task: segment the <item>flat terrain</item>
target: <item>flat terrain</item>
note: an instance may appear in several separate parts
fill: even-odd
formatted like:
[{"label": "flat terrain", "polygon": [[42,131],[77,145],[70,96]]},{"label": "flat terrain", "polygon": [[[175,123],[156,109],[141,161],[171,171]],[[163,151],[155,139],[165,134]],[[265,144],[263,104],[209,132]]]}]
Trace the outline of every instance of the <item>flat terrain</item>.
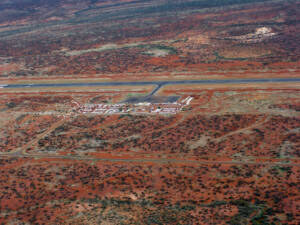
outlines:
[{"label": "flat terrain", "polygon": [[299,82],[289,83],[220,84],[180,84],[163,86],[154,96],[180,96],[179,100],[189,96],[194,99],[177,114],[101,114],[89,113],[83,114],[74,110],[73,100],[80,104],[115,104],[123,101],[130,96],[145,96],[152,92],[151,87],[105,87],[78,87],[71,89],[54,88],[50,91],[36,89],[32,87],[18,89],[4,88],[0,96],[1,108],[1,154],[2,171],[1,198],[1,222],[39,222],[47,221],[53,224],[86,224],[111,223],[148,224],[163,223],[197,224],[200,219],[200,224],[245,224],[257,221],[272,222],[276,224],[294,224],[298,220],[299,194],[298,185],[300,170],[299,140],[300,112],[300,93]]},{"label": "flat terrain", "polygon": [[176,0],[172,1],[162,0],[121,0],[107,1],[71,0],[65,1],[7,0],[0,4],[0,78],[36,79],[87,78],[98,78],[115,80],[166,79],[175,79],[180,78],[189,79],[241,77],[264,77],[269,76],[276,77],[297,76],[299,72],[299,36],[300,6],[297,0],[188,0]]},{"label": "flat terrain", "polygon": [[296,0],[128,0],[3,0],[0,4],[0,224],[77,224],[119,224],[157,224],[244,225],[249,224],[298,225],[300,204],[300,50],[299,30],[300,3]]}]

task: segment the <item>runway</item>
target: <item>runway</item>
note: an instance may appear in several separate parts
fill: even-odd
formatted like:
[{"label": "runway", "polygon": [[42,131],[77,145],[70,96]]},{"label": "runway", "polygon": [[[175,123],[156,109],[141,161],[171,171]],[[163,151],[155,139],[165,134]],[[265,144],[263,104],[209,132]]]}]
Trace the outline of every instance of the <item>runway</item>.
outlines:
[{"label": "runway", "polygon": [[3,88],[32,88],[53,87],[74,87],[97,86],[133,86],[154,85],[161,86],[170,85],[175,84],[173,85],[184,84],[227,84],[260,83],[267,83],[290,82],[300,82],[300,78],[261,78],[259,79],[216,79],[194,80],[181,80],[159,81],[139,81],[117,82],[94,82],[72,83],[43,83],[21,84],[1,84],[0,86]]},{"label": "runway", "polygon": [[149,94],[151,95],[155,94],[161,87],[168,85],[194,84],[242,84],[265,83],[277,83],[300,82],[300,78],[261,78],[259,79],[216,79],[194,80],[181,80],[159,81],[139,81],[117,82],[93,82],[71,83],[40,83],[18,84],[0,84],[0,88],[4,89],[11,88],[48,88],[54,87],[52,88],[59,87],[84,87],[107,86],[138,86],[153,85],[158,86]]}]

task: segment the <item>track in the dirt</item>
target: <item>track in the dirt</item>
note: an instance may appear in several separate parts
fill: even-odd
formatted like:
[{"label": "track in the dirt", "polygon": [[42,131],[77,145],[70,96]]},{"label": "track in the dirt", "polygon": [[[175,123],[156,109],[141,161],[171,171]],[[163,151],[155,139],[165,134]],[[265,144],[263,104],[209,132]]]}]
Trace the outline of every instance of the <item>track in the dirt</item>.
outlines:
[{"label": "track in the dirt", "polygon": [[168,158],[165,159],[149,158],[102,158],[98,157],[74,156],[50,155],[33,154],[29,154],[17,153],[19,154],[11,153],[0,153],[0,158],[22,158],[45,159],[63,159],[68,160],[91,161],[97,161],[118,162],[122,162],[145,163],[160,163],[165,164],[163,163],[196,164],[227,164],[232,165],[230,164],[237,165],[274,165],[291,166],[295,166],[299,167],[300,164],[292,162],[272,162],[268,161],[264,162],[258,162],[236,161],[225,161],[203,160],[195,160]]}]

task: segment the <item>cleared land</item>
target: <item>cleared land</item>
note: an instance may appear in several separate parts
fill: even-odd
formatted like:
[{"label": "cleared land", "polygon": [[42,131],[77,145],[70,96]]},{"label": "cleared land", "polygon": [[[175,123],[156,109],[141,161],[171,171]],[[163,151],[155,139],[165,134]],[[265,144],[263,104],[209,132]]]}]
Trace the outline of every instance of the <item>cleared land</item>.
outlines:
[{"label": "cleared land", "polygon": [[[1,108],[1,131],[0,135],[2,171],[1,198],[1,221],[37,221],[41,223],[46,220],[53,224],[64,223],[70,224],[115,222],[152,224],[152,220],[170,223],[176,221],[185,224],[195,224],[200,220],[204,224],[216,223],[220,224],[253,222],[259,219],[268,222],[293,224],[298,221],[297,212],[299,192],[296,185],[300,172],[299,138],[300,116],[300,91],[298,83],[273,84],[261,83],[247,86],[243,84],[191,85],[166,85],[157,92],[156,96],[178,96],[182,99],[193,96],[191,103],[177,114],[155,115],[116,114],[111,115],[84,114],[72,111],[74,99],[81,104],[112,104],[124,101],[129,96],[148,95],[152,89],[147,86],[141,91],[124,87],[119,90],[114,88],[89,90],[85,87],[70,88],[66,90],[54,89],[49,92],[40,92],[31,87],[20,93],[15,93],[8,89],[0,94]],[[112,218],[111,213],[123,216]]]},{"label": "cleared land", "polygon": [[78,225],[95,224],[136,224],[236,225],[245,224],[298,225],[300,221],[299,213],[300,147],[300,4],[298,0],[91,0],[6,0],[0,3],[0,224],[74,224]]}]

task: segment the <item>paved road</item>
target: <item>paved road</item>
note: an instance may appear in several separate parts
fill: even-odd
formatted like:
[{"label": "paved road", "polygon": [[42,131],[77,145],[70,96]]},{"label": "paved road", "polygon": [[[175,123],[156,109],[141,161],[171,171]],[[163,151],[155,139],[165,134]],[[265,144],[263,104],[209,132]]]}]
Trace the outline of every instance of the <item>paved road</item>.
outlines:
[{"label": "paved road", "polygon": [[134,86],[155,85],[161,87],[167,85],[190,84],[234,84],[267,83],[290,82],[300,82],[300,78],[268,78],[264,79],[226,79],[194,80],[189,80],[153,81],[147,81],[113,82],[97,82],[75,83],[45,83],[23,84],[4,84],[0,85],[3,88],[32,88],[55,87],[75,87],[98,86]]}]

